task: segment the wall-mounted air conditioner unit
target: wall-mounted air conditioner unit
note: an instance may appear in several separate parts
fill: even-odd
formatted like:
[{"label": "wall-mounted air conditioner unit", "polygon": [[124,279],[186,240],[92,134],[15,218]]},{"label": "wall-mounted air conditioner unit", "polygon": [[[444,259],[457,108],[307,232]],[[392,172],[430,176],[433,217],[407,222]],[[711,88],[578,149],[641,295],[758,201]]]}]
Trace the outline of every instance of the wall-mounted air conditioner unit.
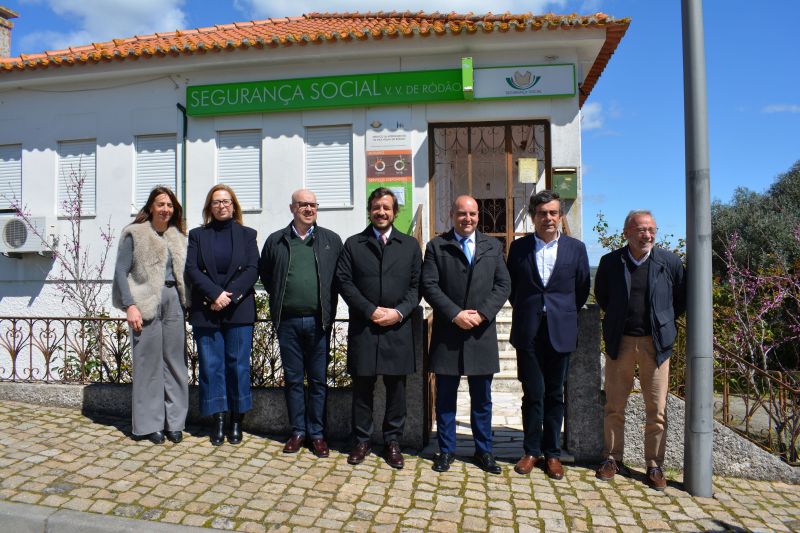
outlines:
[{"label": "wall-mounted air conditioner unit", "polygon": [[0,253],[7,255],[12,255],[24,253],[46,253],[51,251],[45,243],[52,245],[56,244],[57,234],[57,219],[47,217],[33,217],[29,219],[35,230],[30,227],[20,217],[12,216],[0,217]]}]

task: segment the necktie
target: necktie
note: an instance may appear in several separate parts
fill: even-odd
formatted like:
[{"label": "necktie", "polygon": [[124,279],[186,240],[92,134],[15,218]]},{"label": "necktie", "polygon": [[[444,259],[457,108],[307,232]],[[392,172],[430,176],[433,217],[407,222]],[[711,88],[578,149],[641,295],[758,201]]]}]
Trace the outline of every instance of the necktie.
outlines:
[{"label": "necktie", "polygon": [[462,249],[469,264],[472,264],[472,259],[473,257],[468,244],[469,243],[469,239],[465,237],[461,239],[461,243]]},{"label": "necktie", "polygon": [[380,240],[381,240],[382,245],[386,245],[388,241],[387,235],[384,233],[385,234],[381,234]]}]

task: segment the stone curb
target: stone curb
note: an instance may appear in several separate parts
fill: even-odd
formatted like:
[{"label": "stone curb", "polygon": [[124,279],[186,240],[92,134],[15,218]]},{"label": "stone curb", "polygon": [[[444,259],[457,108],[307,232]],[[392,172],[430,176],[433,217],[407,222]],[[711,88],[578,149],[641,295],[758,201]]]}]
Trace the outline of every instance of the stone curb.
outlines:
[{"label": "stone curb", "polygon": [[0,501],[0,531],[6,531],[18,533],[137,533],[144,531],[151,533],[194,533],[208,532],[209,528],[203,528],[149,521],[145,521],[105,515],[26,504],[12,503]]}]

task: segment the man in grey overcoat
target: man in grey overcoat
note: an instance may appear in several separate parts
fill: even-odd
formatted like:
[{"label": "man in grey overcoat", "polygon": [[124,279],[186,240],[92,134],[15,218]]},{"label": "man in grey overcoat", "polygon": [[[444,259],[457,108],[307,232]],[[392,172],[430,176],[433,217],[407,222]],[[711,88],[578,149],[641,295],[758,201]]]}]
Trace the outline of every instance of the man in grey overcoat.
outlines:
[{"label": "man in grey overcoat", "polygon": [[433,470],[447,471],[455,457],[456,436],[455,425],[457,391],[461,376],[468,376],[471,404],[471,424],[475,447],[475,462],[485,471],[495,474],[502,473],[492,454],[491,422],[492,418],[491,387],[493,375],[499,371],[499,356],[495,318],[510,294],[510,278],[505,263],[502,245],[499,241],[478,231],[478,205],[471,196],[458,196],[450,209],[454,228],[444,234],[436,237],[427,244],[422,273],[422,288],[425,299],[432,306],[434,314],[430,352],[431,369],[436,375],[436,412],[439,452],[434,456]]},{"label": "man in grey overcoat", "polygon": [[373,398],[377,375],[382,375],[386,393],[385,415],[383,419],[384,459],[393,468],[403,468],[404,463],[399,444],[403,434],[406,415],[405,383],[407,375],[415,372],[414,342],[411,314],[420,301],[419,282],[422,259],[419,245],[415,239],[400,232],[392,225],[398,210],[398,201],[391,189],[380,187],[372,192],[368,200],[370,224],[365,230],[347,239],[338,263],[337,278],[339,291],[349,307],[348,350],[348,370],[353,379],[352,421],[353,447],[348,459],[349,464],[360,464],[371,451],[370,441],[373,430]]}]

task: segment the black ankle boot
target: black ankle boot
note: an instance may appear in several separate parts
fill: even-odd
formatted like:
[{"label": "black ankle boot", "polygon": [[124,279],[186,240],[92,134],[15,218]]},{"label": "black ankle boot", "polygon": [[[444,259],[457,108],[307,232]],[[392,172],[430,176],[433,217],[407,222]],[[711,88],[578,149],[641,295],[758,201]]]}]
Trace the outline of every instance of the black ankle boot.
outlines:
[{"label": "black ankle boot", "polygon": [[230,444],[239,444],[242,440],[242,422],[244,414],[240,413],[232,412],[231,415],[231,422],[228,434],[228,440]]},{"label": "black ankle boot", "polygon": [[210,435],[210,440],[212,445],[217,446],[221,445],[224,441],[225,417],[225,412],[220,412],[212,415],[212,421]]}]

